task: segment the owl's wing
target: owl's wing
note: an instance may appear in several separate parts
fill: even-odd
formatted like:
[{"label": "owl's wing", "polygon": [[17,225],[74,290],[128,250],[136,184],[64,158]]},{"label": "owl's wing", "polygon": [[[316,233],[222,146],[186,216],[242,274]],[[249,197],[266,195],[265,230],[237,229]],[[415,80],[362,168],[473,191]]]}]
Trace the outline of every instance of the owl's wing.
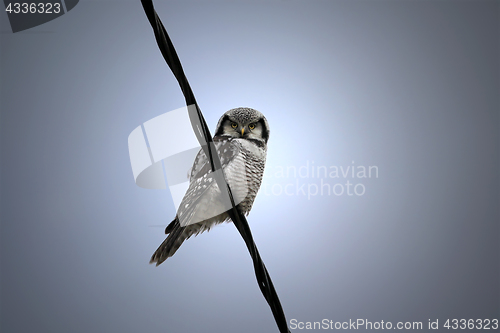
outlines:
[{"label": "owl's wing", "polygon": [[[182,225],[186,225],[191,224],[194,214],[201,208],[206,207],[199,207],[206,195],[213,195],[214,187],[216,184],[216,180],[212,171],[210,163],[203,150],[201,148],[193,164],[190,174],[190,183],[187,191],[182,200],[177,212],[177,218],[180,220]],[[230,138],[222,136],[213,138],[217,153],[221,161],[223,170],[231,163],[240,151],[239,145]],[[202,221],[196,221],[195,223]]]},{"label": "owl's wing", "polygon": [[[231,162],[236,155],[239,151],[239,147],[231,137],[219,136],[213,138],[217,153],[220,159],[223,168],[230,162]],[[211,166],[208,159],[205,154],[203,149],[200,149],[194,161],[192,168],[190,169],[189,176],[190,182],[207,174],[211,171]]]}]

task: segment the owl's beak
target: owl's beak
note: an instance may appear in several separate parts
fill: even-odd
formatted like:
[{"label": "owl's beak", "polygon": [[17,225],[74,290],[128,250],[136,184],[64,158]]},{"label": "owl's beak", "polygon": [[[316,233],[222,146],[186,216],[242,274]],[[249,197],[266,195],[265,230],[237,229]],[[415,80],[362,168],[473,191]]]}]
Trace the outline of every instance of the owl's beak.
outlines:
[{"label": "owl's beak", "polygon": [[241,130],[241,134],[243,137],[244,133],[244,128],[242,128]]}]

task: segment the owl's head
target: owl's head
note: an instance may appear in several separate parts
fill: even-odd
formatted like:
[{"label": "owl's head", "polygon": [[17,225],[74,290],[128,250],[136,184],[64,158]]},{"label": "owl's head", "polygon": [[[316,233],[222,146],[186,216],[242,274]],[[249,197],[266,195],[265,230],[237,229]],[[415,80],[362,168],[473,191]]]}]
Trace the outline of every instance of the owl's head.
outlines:
[{"label": "owl's head", "polygon": [[253,139],[255,140],[262,141],[267,144],[270,132],[267,120],[263,114],[252,108],[241,107],[239,108],[232,109],[223,114],[219,121],[216,129],[215,136],[229,136],[237,138]]}]

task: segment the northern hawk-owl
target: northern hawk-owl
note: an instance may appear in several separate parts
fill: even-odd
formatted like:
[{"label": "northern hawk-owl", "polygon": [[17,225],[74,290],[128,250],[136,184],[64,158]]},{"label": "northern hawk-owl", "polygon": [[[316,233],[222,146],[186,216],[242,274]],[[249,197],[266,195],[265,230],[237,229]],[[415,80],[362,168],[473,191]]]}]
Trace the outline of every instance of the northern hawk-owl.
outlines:
[{"label": "northern hawk-owl", "polygon": [[[248,215],[261,184],[266,158],[268,141],[270,132],[268,123],[263,114],[256,110],[249,108],[234,108],[223,114],[218,123],[213,140],[218,155],[220,159],[225,178],[230,187],[238,209],[244,214]],[[217,224],[230,220],[227,210],[231,207],[222,196],[211,169],[210,163],[202,149],[199,150],[189,174],[189,186],[179,206],[175,219],[166,227],[165,232],[168,236],[151,257],[150,263],[154,263],[158,266],[175,253],[184,241],[193,235],[197,235]]]}]

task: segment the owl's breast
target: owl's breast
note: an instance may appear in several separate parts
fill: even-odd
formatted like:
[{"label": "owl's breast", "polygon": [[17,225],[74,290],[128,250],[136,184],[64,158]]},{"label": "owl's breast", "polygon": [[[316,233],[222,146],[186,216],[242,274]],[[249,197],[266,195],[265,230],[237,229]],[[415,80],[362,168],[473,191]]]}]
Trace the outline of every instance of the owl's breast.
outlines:
[{"label": "owl's breast", "polygon": [[225,175],[231,189],[235,201],[240,207],[245,214],[249,213],[261,184],[265,165],[266,155],[266,151],[265,147],[260,147],[247,140],[241,139],[236,139],[237,143],[240,147],[239,151],[233,162],[225,168]]}]

